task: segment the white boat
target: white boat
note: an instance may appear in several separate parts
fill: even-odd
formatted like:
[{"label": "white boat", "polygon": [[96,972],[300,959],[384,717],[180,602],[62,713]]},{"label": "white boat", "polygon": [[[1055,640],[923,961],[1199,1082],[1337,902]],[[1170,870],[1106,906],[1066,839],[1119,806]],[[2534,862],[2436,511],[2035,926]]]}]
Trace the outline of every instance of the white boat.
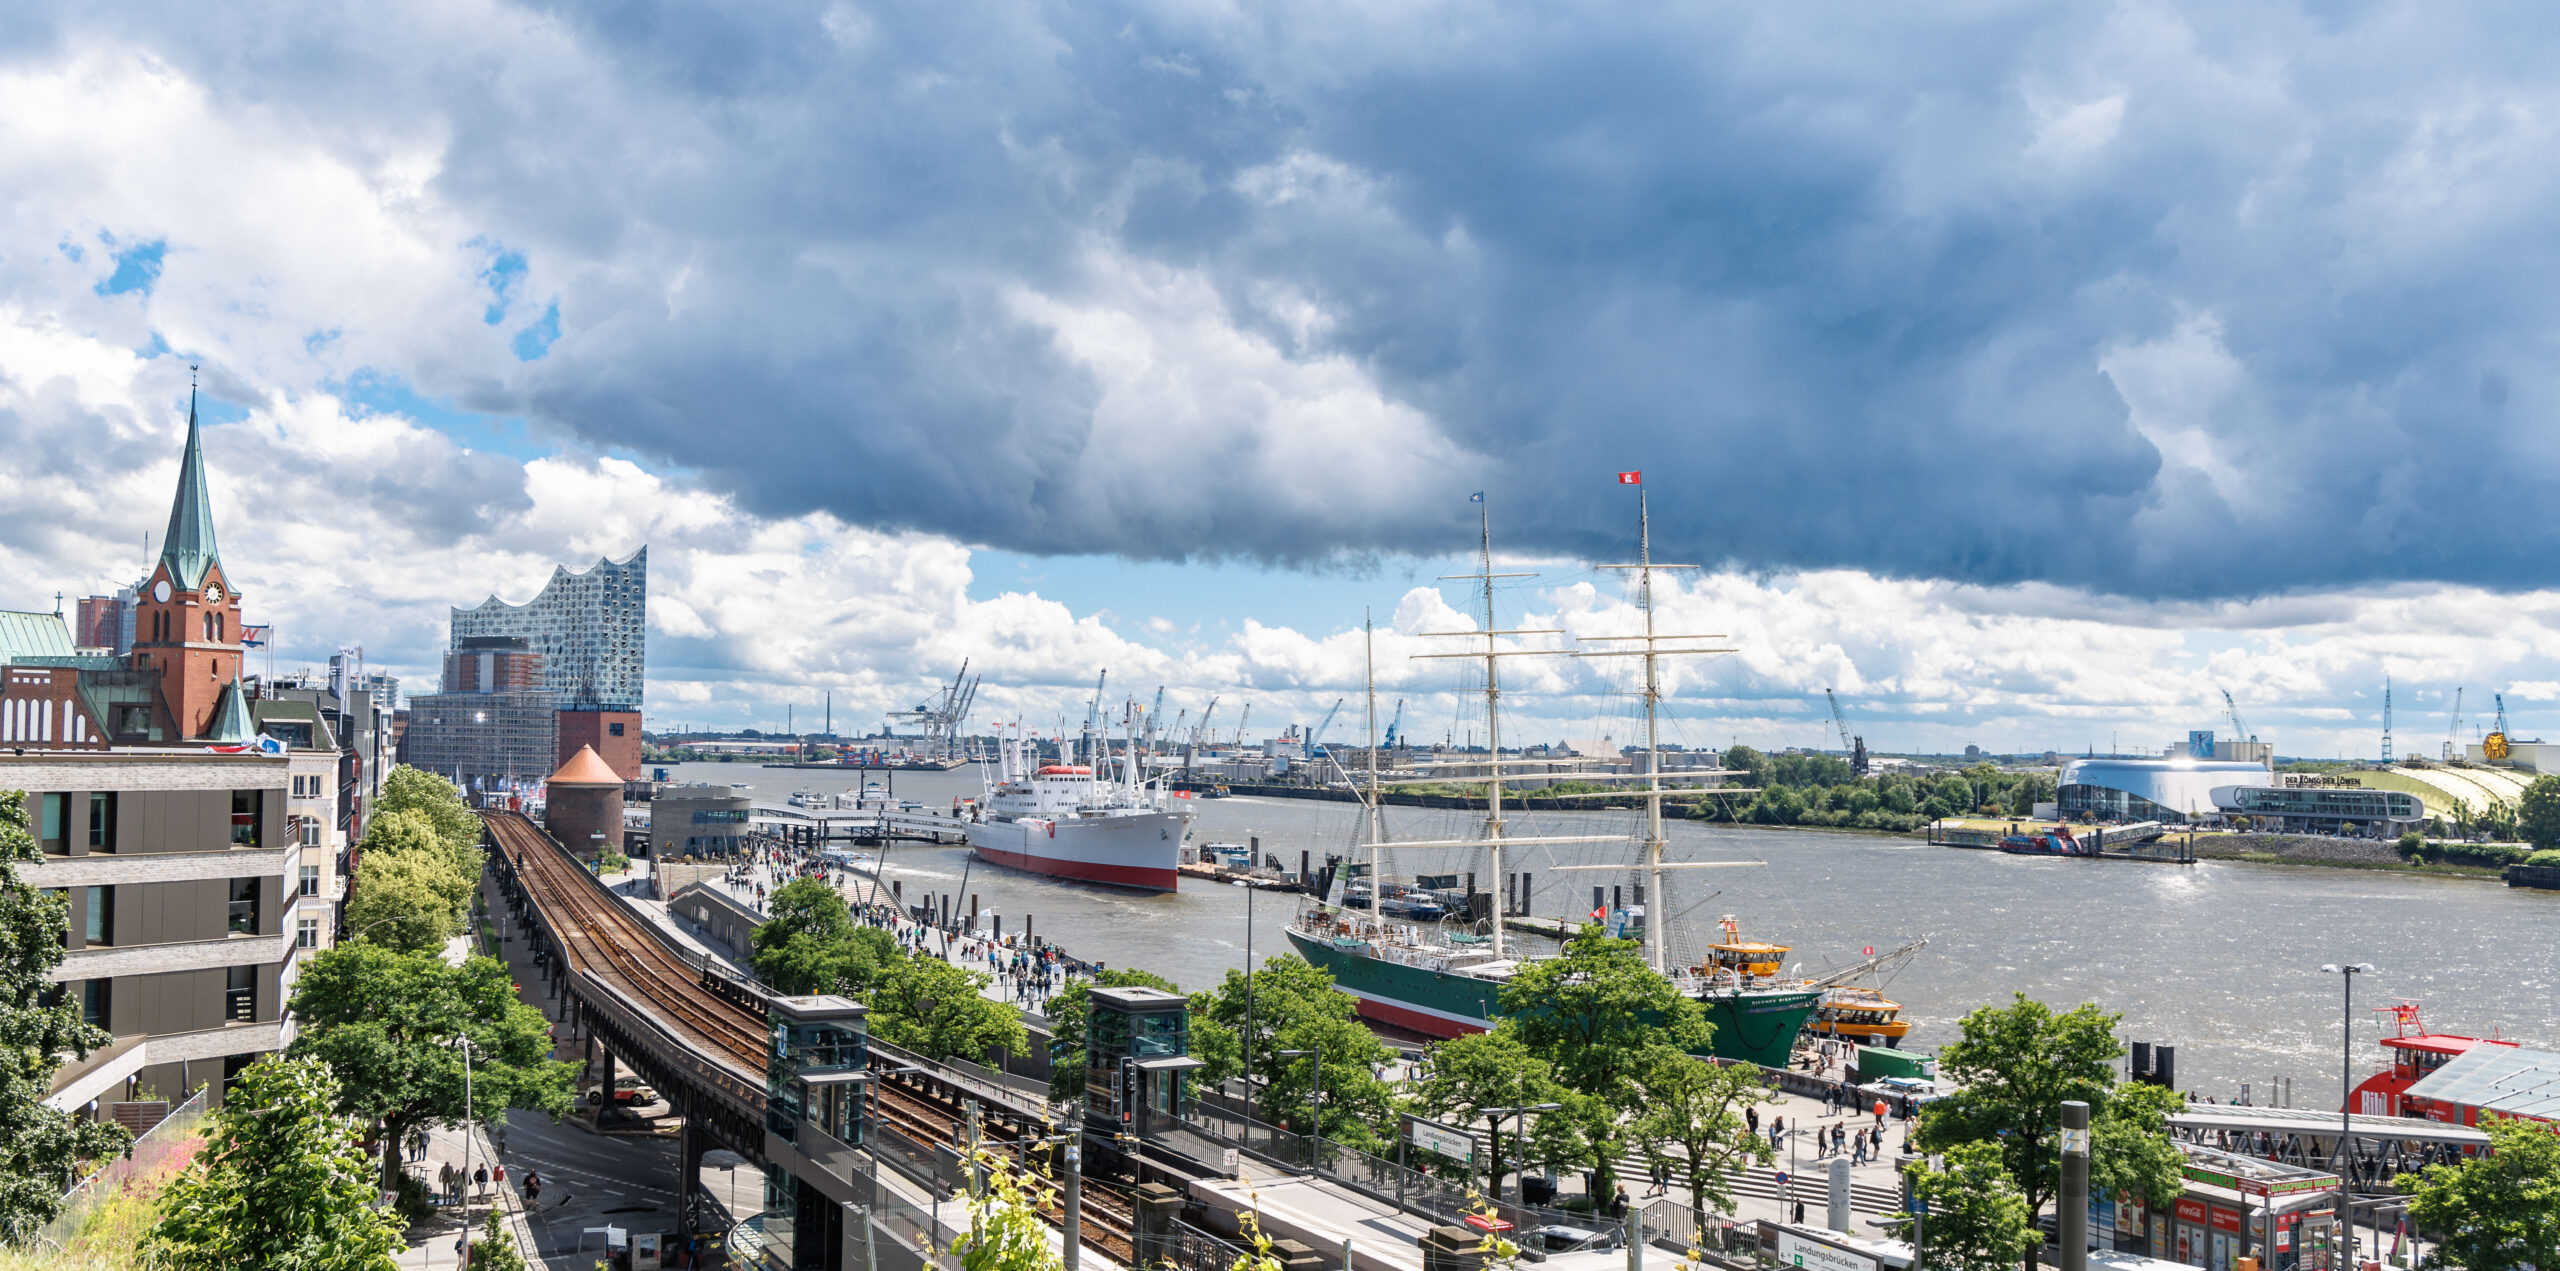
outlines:
[{"label": "white boat", "polygon": [[1194,816],[1188,793],[1164,791],[1162,783],[1143,780],[1134,764],[1122,763],[1120,776],[1110,779],[1083,764],[1037,765],[1027,741],[1017,733],[1000,739],[998,770],[988,782],[975,820],[967,826],[967,837],[976,856],[991,863],[1050,876],[1151,891],[1175,891],[1179,855]]}]

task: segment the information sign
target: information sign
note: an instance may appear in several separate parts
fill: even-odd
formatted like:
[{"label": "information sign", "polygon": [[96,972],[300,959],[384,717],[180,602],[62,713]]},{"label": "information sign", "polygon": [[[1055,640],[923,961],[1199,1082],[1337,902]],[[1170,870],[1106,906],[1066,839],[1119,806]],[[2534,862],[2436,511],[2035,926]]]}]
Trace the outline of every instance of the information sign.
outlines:
[{"label": "information sign", "polygon": [[1879,1259],[1780,1229],[1777,1235],[1778,1257],[1782,1265],[1812,1271],[1879,1271]]},{"label": "information sign", "polygon": [[1406,1139],[1414,1146],[1473,1165],[1476,1145],[1472,1135],[1458,1129],[1418,1118],[1408,1118],[1406,1124]]}]

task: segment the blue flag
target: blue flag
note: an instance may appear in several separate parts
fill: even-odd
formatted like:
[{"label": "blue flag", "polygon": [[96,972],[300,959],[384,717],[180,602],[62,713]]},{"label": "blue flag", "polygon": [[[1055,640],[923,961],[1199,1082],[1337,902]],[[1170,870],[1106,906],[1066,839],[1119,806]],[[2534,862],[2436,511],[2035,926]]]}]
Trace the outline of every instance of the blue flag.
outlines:
[{"label": "blue flag", "polygon": [[1470,495],[1470,502],[1481,503],[1484,501],[1484,492],[1476,492]]}]

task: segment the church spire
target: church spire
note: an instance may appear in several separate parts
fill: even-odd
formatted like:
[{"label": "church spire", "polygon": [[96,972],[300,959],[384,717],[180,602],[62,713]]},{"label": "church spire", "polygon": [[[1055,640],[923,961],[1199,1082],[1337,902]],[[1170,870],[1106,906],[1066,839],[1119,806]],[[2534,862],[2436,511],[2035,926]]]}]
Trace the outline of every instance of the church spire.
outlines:
[{"label": "church spire", "polygon": [[192,591],[200,586],[208,568],[218,559],[204,463],[191,367],[190,411],[187,437],[174,501],[160,559],[167,564],[174,586]]}]

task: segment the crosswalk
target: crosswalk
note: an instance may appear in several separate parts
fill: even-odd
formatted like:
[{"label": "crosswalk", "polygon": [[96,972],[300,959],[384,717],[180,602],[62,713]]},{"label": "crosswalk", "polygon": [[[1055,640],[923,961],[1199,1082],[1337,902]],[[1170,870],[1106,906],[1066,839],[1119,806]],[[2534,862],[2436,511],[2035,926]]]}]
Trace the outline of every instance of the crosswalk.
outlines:
[{"label": "crosswalk", "polygon": [[[1734,1198],[1782,1201],[1790,1196],[1817,1207],[1827,1202],[1829,1160],[1804,1163],[1789,1185],[1778,1182],[1780,1168],[1754,1167],[1726,1171]],[[1896,1187],[1853,1180],[1849,1188],[1852,1212],[1891,1214],[1901,1210],[1901,1195]],[[1618,1159],[1619,1176],[1626,1180],[1632,1196],[1649,1189],[1650,1164],[1640,1156],[1628,1155]],[[1672,1182],[1674,1192],[1681,1189],[1681,1168],[1674,1164]]]}]

